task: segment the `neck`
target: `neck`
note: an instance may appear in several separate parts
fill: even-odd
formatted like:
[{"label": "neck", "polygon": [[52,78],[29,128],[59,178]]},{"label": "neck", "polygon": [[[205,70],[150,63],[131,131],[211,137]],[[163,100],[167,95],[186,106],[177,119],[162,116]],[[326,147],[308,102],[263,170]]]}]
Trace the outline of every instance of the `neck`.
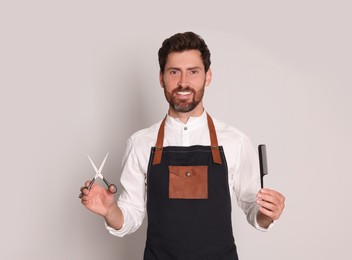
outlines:
[{"label": "neck", "polygon": [[174,118],[178,118],[181,122],[186,123],[190,117],[197,117],[201,116],[204,110],[202,103],[199,103],[198,106],[191,111],[187,112],[180,112],[176,111],[170,107],[169,110],[169,116],[173,117]]}]

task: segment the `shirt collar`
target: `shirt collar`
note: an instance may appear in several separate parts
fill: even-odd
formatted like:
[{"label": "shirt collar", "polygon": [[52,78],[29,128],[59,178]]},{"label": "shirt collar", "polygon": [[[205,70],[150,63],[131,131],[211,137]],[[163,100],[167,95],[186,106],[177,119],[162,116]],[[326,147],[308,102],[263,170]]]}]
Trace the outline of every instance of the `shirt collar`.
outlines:
[{"label": "shirt collar", "polygon": [[205,111],[203,111],[203,112],[200,116],[196,117],[190,117],[187,122],[188,123],[184,123],[177,118],[174,118],[170,116],[167,114],[166,119],[166,126],[171,128],[177,131],[178,132],[182,132],[186,129],[185,128],[190,130],[192,131],[198,128],[207,124],[207,115]]}]

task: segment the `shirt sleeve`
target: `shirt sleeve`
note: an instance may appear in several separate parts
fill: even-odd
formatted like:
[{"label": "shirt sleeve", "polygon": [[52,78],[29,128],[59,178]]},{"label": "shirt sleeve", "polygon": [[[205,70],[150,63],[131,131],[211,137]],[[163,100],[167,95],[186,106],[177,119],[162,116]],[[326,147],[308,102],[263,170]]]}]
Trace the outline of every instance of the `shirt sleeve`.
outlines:
[{"label": "shirt sleeve", "polygon": [[124,219],[124,223],[121,229],[117,230],[110,227],[105,223],[105,225],[110,234],[121,237],[134,232],[141,226],[145,215],[146,173],[144,173],[140,165],[132,139],[130,138],[127,142],[127,147],[123,158],[121,179],[122,191],[117,203],[122,212]]},{"label": "shirt sleeve", "polygon": [[267,228],[261,228],[257,222],[257,213],[259,209],[259,206],[256,202],[257,198],[255,197],[260,189],[260,181],[259,160],[256,152],[253,145],[247,136],[243,135],[240,147],[240,151],[238,154],[238,162],[237,166],[235,170],[234,190],[237,200],[238,205],[244,212],[246,214],[248,223],[257,229],[261,231],[266,231],[272,228],[273,224],[272,224]]}]

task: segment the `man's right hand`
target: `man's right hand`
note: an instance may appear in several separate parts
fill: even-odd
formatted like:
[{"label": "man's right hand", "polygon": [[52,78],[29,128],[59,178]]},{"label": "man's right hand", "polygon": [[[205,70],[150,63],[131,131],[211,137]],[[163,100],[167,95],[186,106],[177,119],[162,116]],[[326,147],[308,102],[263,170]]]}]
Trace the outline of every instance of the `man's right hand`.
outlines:
[{"label": "man's right hand", "polygon": [[[113,191],[110,191],[95,183],[89,191],[87,187],[89,186],[90,182],[90,181],[85,182],[85,186],[81,187],[81,193],[79,196],[81,199],[82,204],[88,209],[93,212],[104,217],[107,217],[109,213],[115,207],[117,207],[116,202],[115,195],[114,197]],[[111,186],[110,188],[112,189],[115,187]]]}]

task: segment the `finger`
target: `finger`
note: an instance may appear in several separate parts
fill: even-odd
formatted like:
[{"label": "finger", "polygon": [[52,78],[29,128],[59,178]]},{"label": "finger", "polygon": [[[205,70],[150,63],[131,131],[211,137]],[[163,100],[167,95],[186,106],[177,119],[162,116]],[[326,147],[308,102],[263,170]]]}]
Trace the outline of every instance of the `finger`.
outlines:
[{"label": "finger", "polygon": [[272,203],[265,201],[261,200],[257,200],[257,204],[261,207],[260,208],[259,210],[264,214],[274,220],[275,220],[279,219],[283,211],[283,208],[285,208],[281,205],[272,204]]},{"label": "finger", "polygon": [[[275,219],[278,219],[280,216],[284,208],[284,204],[280,202],[277,202],[275,199],[270,201],[266,200],[264,200],[258,199],[257,202],[258,205],[267,210],[272,212],[275,217]],[[272,215],[271,217],[273,217]]]},{"label": "finger", "polygon": [[90,191],[88,188],[89,187],[83,187],[81,191],[82,194],[84,195],[88,195]]},{"label": "finger", "polygon": [[281,194],[275,191],[266,189],[261,189],[257,195],[258,199],[266,201],[276,205],[282,206],[284,205],[285,197]]},{"label": "finger", "polygon": [[273,212],[263,207],[262,206],[259,210],[261,213],[270,218],[273,220],[277,220],[278,219]]},{"label": "finger", "polygon": [[90,201],[88,200],[90,199],[89,196],[85,196],[83,195],[81,199],[83,203],[84,202]]},{"label": "finger", "polygon": [[80,189],[81,194],[79,196],[80,199],[83,195],[87,195],[89,192],[88,185],[89,187],[90,181],[86,181],[85,184],[85,186],[82,186]]},{"label": "finger", "polygon": [[88,187],[86,186],[82,186],[80,189],[80,190],[82,193],[84,189],[88,189]]},{"label": "finger", "polygon": [[279,199],[280,200],[284,200],[285,198],[281,193],[274,190],[269,189],[265,188],[264,188],[260,190],[261,195],[262,194],[271,196]]},{"label": "finger", "polygon": [[257,196],[258,200],[264,203],[265,202],[270,204],[277,205],[279,204],[279,201],[274,197],[269,195],[259,194]]},{"label": "finger", "polygon": [[268,202],[261,200],[257,200],[257,204],[262,207],[268,210],[273,212],[275,211],[277,207],[276,205],[269,202]]},{"label": "finger", "polygon": [[115,194],[117,191],[117,187],[113,184],[111,185],[110,185],[108,189],[111,193]]},{"label": "finger", "polygon": [[274,197],[267,192],[263,190],[260,190],[257,195],[257,198],[260,200],[269,202],[273,203]]},{"label": "finger", "polygon": [[86,200],[88,198],[89,200],[89,198],[88,194],[83,193],[85,192],[85,190],[89,191],[86,189],[85,189],[79,194],[78,198],[83,199],[81,200]]},{"label": "finger", "polygon": [[78,197],[81,199],[85,196],[89,194],[89,190],[87,186],[82,186],[80,189],[81,192]]},{"label": "finger", "polygon": [[82,198],[81,203],[86,207],[90,206],[89,205],[89,199],[87,200],[83,200]]}]

